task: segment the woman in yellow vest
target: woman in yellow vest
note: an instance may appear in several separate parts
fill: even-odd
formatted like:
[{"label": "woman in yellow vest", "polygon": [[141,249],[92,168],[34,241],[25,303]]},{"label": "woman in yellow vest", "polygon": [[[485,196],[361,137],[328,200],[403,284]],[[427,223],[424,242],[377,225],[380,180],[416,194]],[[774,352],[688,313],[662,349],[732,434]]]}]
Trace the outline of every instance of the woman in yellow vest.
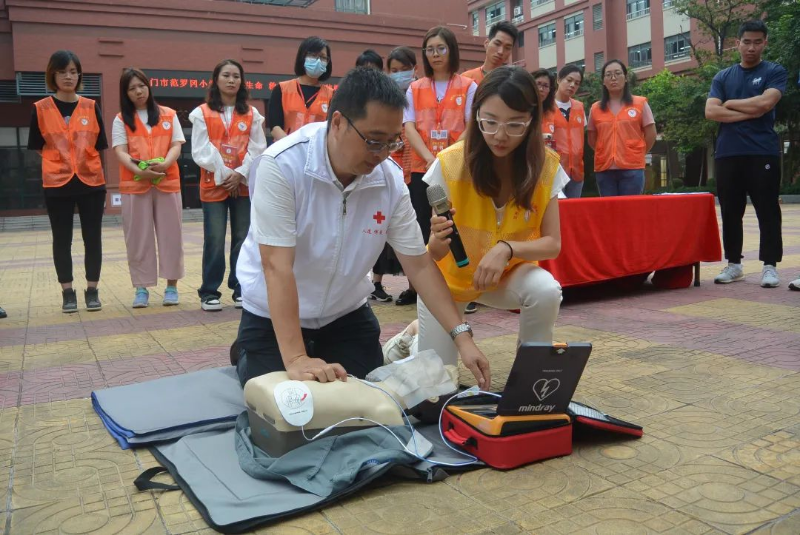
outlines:
[{"label": "woman in yellow vest", "polygon": [[228,284],[236,308],[242,308],[241,290],[236,275],[236,264],[241,246],[249,230],[250,218],[250,203],[247,179],[251,163],[266,149],[266,139],[263,127],[264,117],[253,107],[248,104],[248,94],[243,68],[238,62],[228,59],[219,63],[214,69],[206,103],[194,109],[189,116],[192,126],[192,158],[201,167],[200,194],[203,209],[204,237],[202,267],[202,285],[198,290],[202,310],[217,311],[222,309],[219,288],[225,276],[225,238],[229,211],[231,224],[231,243]]},{"label": "woman in yellow vest", "polygon": [[102,265],[102,223],[107,189],[99,152],[108,148],[101,112],[95,101],[78,95],[83,78],[80,60],[72,51],[60,50],[51,55],[46,71],[46,86],[56,94],[37,101],[33,107],[27,149],[39,152],[42,157],[42,174],[45,202],[51,225],[53,241],[53,258],[59,282],[62,288],[62,313],[73,313],[78,311],[77,296],[73,286],[73,268],[71,254],[73,231],[73,216],[77,205],[85,251],[84,261],[87,286],[84,294],[87,310],[96,311],[102,308],[97,287]]},{"label": "woman in yellow vest", "polygon": [[558,111],[554,114],[554,132],[555,149],[560,155],[560,163],[571,180],[564,189],[564,193],[567,198],[580,198],[584,182],[584,145],[585,131],[587,124],[583,103],[573,98],[577,92],[583,80],[583,72],[577,65],[568,65],[559,70],[555,98],[555,104]]},{"label": "woman in yellow vest", "polygon": [[330,47],[324,39],[312,36],[305,39],[298,48],[294,68],[297,78],[281,82],[271,93],[268,112],[270,133],[276,142],[309,123],[326,121],[328,109],[334,91],[332,86],[321,83],[330,78],[332,71],[332,63]]},{"label": "woman in yellow vest", "polygon": [[123,229],[132,284],[135,290],[132,308],[146,308],[149,303],[149,287],[156,287],[159,275],[167,281],[162,304],[167,307],[180,304],[176,281],[184,276],[181,187],[178,161],[185,138],[175,110],[157,104],[152,94],[147,74],[138,69],[128,68],[123,70],[120,80],[120,112],[112,124],[112,145],[120,164],[120,191],[122,199]]},{"label": "woman in yellow vest", "polygon": [[[430,209],[426,194],[427,186],[422,179],[426,171],[435,160],[437,154],[461,138],[469,118],[469,110],[478,85],[473,80],[457,73],[460,66],[460,58],[457,40],[452,31],[445,27],[437,26],[428,31],[422,43],[424,77],[411,83],[406,95],[408,103],[403,119],[406,137],[413,150],[409,188],[410,197],[426,243],[430,232]],[[411,287],[399,296],[395,304],[403,305],[416,303],[416,291]]]},{"label": "woman in yellow vest", "polygon": [[[449,247],[452,222],[443,217],[432,217],[429,251],[439,267],[461,312],[471,300],[500,310],[520,309],[519,342],[552,342],[553,330],[561,302],[561,287],[549,272],[537,266],[537,261],[555,258],[560,252],[560,227],[557,195],[569,180],[561,167],[556,153],[545,147],[541,134],[541,107],[532,76],[522,68],[503,66],[489,73],[479,87],[474,102],[466,138],[438,154],[425,176],[426,184],[444,187],[452,204],[451,212],[470,262],[465,268],[457,266]],[[418,301],[419,350],[434,349],[446,364],[457,364],[457,350],[450,336],[433,317],[423,302]]]}]

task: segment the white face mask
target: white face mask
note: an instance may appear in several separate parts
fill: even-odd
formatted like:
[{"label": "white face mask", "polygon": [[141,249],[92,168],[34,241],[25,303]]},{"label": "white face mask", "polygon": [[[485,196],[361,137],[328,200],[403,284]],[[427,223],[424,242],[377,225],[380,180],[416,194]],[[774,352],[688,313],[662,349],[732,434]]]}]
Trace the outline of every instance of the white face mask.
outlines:
[{"label": "white face mask", "polygon": [[409,70],[407,71],[399,71],[392,73],[390,73],[390,77],[396,82],[401,89],[405,91],[407,89],[414,79],[414,70]]}]

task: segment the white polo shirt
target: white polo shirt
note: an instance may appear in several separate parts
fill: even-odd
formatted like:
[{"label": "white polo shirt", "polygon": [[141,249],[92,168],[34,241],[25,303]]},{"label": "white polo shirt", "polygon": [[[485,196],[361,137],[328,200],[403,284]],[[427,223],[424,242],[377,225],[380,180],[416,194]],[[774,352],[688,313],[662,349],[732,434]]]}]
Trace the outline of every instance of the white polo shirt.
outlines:
[{"label": "white polo shirt", "polygon": [[331,168],[326,144],[327,124],[323,122],[307,125],[268,148],[254,165],[251,174],[251,224],[237,263],[237,277],[241,286],[244,308],[253,314],[271,318],[259,246],[295,247],[294,275],[297,283],[301,327],[319,328],[355,310],[364,304],[373,287],[367,276],[387,242],[400,254],[415,256],[425,254],[426,250],[400,167],[388,157],[368,175],[359,176],[345,188],[336,178]]}]

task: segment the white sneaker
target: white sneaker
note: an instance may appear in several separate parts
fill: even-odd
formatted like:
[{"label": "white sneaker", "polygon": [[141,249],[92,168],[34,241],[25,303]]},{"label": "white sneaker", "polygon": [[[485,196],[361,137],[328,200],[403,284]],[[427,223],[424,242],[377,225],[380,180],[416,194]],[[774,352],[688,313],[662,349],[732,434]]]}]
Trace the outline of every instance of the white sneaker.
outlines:
[{"label": "white sneaker", "polygon": [[797,276],[799,277],[789,283],[789,289],[791,290],[800,291],[800,276]]},{"label": "white sneaker", "polygon": [[734,264],[730,263],[724,267],[720,274],[715,277],[713,281],[717,284],[726,284],[738,281],[744,280],[745,276],[741,264]]},{"label": "white sneaker", "polygon": [[201,302],[201,306],[202,310],[207,311],[219,311],[223,308],[220,301],[218,298],[211,296],[213,297],[208,297],[204,298]]},{"label": "white sneaker", "polygon": [[780,283],[776,269],[776,267],[771,265],[764,265],[762,272],[761,287],[766,288],[773,288],[778,287]]},{"label": "white sneaker", "polygon": [[243,307],[243,300],[241,296],[240,296],[233,298],[234,302],[234,305],[236,309],[242,309]]}]

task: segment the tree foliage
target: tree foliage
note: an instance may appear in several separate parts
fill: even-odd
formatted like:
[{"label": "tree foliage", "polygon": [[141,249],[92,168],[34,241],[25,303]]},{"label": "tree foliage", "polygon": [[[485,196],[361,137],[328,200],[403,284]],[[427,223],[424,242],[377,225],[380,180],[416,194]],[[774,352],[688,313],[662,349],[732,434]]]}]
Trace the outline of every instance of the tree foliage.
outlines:
[{"label": "tree foliage", "polygon": [[[765,0],[758,1],[734,0],[674,0],[673,4],[676,11],[697,21],[701,35],[699,39],[693,39],[691,43],[692,53],[700,64],[711,62],[721,63],[724,59],[729,59],[732,54],[730,50],[731,40],[737,36],[739,26],[745,21],[760,17],[764,10]],[[705,47],[710,44],[714,54],[709,55]]]}]

